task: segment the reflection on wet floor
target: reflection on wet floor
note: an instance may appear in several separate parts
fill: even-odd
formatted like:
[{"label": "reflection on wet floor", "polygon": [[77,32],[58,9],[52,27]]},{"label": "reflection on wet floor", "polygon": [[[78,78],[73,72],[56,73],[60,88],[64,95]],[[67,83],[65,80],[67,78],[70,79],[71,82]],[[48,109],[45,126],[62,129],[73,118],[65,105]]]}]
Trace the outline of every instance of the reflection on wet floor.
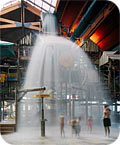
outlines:
[{"label": "reflection on wet floor", "polygon": [[87,128],[85,127],[82,128],[79,137],[74,136],[72,137],[71,131],[71,127],[70,126],[66,126],[65,129],[65,137],[61,137],[60,135],[60,131],[59,126],[55,127],[46,127],[46,136],[44,137],[38,136],[39,130],[34,131],[34,136],[33,134],[31,135],[30,131],[23,134],[19,133],[14,133],[10,135],[4,135],[1,137],[5,138],[3,139],[12,145],[108,145],[115,142],[115,141],[118,137],[119,133],[119,129],[114,127],[111,127],[111,136],[109,137],[104,136],[104,130],[102,126],[100,127],[94,127],[92,133],[88,132]]}]

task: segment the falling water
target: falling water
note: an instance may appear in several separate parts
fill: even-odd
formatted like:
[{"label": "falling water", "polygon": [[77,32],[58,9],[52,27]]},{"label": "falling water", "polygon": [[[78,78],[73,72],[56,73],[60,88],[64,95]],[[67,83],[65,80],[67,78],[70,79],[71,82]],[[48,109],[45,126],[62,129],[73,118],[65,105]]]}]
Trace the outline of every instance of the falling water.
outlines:
[{"label": "falling water", "polygon": [[[63,37],[58,36],[56,32],[56,26],[55,18],[51,15],[47,15],[44,19],[43,28],[44,26],[44,34],[38,34],[36,42],[32,54],[31,53],[29,64],[26,73],[24,85],[21,89],[31,89],[43,87],[47,89],[43,92],[28,92],[18,103],[18,117],[17,132],[8,136],[4,136],[5,140],[14,144],[29,144],[33,145],[42,143],[43,140],[40,138],[41,134],[41,98],[34,98],[33,95],[40,94],[50,94],[53,96],[45,99],[44,105],[46,122],[46,135],[54,139],[59,136],[59,116],[61,113],[65,115],[65,126],[69,126],[70,120],[77,117],[81,117],[82,123],[82,128],[86,127],[87,117],[92,116],[94,120],[94,124],[100,125],[102,113],[103,109],[101,104],[105,101],[111,101],[107,99],[108,93],[105,91],[101,81],[100,82],[101,77],[98,75],[98,71],[82,48],[78,47],[75,43]],[[71,138],[71,133],[68,128],[67,135]],[[64,140],[62,143],[59,137],[60,144],[67,144]],[[57,133],[52,134],[53,129]],[[44,141],[46,142],[46,137]]]},{"label": "falling water", "polygon": [[[82,135],[85,136],[87,132],[89,137],[88,129],[86,133],[84,131],[87,121],[88,116],[92,116],[95,124],[100,127],[101,120],[103,108],[101,104],[105,101],[110,102],[108,99],[108,92],[104,90],[103,82],[101,82],[101,78],[96,68],[82,48],[78,47],[75,43],[63,37],[57,36],[56,29],[55,17],[51,15],[47,15],[44,19],[44,24],[43,22],[44,30],[45,34],[39,34],[36,41],[35,46],[33,50],[27,70],[24,84],[22,89],[31,89],[43,87],[47,89],[43,92],[28,92],[18,103],[18,117],[17,132],[14,134],[9,136],[5,136],[5,140],[9,141],[14,144],[32,144],[30,145],[39,144],[44,144],[55,143],[61,145],[71,144],[71,132],[66,127],[65,131],[68,130],[67,134],[65,135],[70,137],[65,139],[61,140],[59,132],[59,115],[62,113],[65,117],[65,126],[69,126],[70,120],[77,117],[81,117],[83,131]],[[45,111],[46,125],[46,135],[50,138],[40,138],[41,134],[41,124],[40,126],[41,118],[41,98],[34,98],[33,95],[40,94],[45,94],[43,93],[53,95],[49,98],[45,98],[44,107]],[[81,136],[79,141],[82,141]],[[55,134],[51,133],[55,131]],[[99,134],[98,132],[98,137],[100,137]],[[93,135],[93,140],[95,139]],[[91,135],[90,138],[91,141]]]},{"label": "falling water", "polygon": [[[59,114],[63,113],[67,116],[67,120],[77,117],[81,116],[85,120],[87,116],[92,115],[93,111],[98,114],[95,118],[99,118],[98,109],[99,111],[99,105],[92,108],[92,106],[88,106],[88,112],[86,108],[86,104],[93,101],[97,102],[100,101],[104,101],[106,96],[105,91],[103,94],[103,89],[99,81],[100,79],[94,65],[93,65],[88,57],[85,53],[84,50],[71,41],[66,39],[67,38],[61,37],[56,35],[56,28],[55,19],[52,15],[48,15],[44,18],[44,22],[43,24],[44,28],[44,32],[50,33],[48,34],[44,34],[38,35],[35,46],[32,53],[26,75],[24,84],[23,89],[31,89],[35,88],[46,87],[46,91],[43,93],[52,94],[52,98],[45,98],[45,117],[48,121],[47,124],[50,125],[57,124],[59,118]],[[41,99],[31,97],[36,94],[40,94],[42,92],[28,92],[24,97],[21,102],[19,102],[19,110],[18,114],[19,126],[20,130],[23,126],[23,129],[27,128],[34,127],[40,128],[41,108]],[[76,96],[73,100],[72,96]],[[75,103],[75,107],[73,107],[73,103]]]}]

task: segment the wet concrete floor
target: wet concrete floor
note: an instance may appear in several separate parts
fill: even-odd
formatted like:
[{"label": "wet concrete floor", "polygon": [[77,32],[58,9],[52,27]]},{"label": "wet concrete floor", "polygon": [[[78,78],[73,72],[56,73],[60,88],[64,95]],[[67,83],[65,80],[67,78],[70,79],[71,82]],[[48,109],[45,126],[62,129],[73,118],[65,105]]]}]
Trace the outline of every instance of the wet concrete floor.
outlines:
[{"label": "wet concrete floor", "polygon": [[92,131],[91,134],[87,127],[81,127],[81,129],[80,136],[78,136],[72,135],[71,128],[71,126],[66,126],[65,129],[65,137],[60,135],[60,130],[59,126],[55,127],[46,127],[46,132],[45,137],[41,137],[41,131],[36,129],[34,129],[27,131],[28,132],[23,131],[19,133],[17,132],[12,134],[2,135],[2,138],[8,143],[12,145],[104,145],[115,144],[116,139],[117,141],[120,140],[120,135],[119,137],[120,132],[120,128],[117,126],[111,127],[111,133],[110,137],[104,135],[104,128],[101,126],[94,126]]}]

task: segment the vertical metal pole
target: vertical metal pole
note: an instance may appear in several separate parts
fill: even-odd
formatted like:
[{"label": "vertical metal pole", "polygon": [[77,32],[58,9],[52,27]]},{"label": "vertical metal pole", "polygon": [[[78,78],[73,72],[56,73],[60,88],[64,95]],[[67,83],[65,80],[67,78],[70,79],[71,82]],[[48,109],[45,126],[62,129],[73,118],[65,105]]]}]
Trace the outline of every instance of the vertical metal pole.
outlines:
[{"label": "vertical metal pole", "polygon": [[66,116],[68,114],[67,111],[68,111],[67,108],[67,82],[65,82],[65,110]]},{"label": "vertical metal pole", "polygon": [[69,120],[71,120],[71,88],[72,90],[71,83],[71,70],[69,70],[69,90],[70,88],[69,93]]},{"label": "vertical metal pole", "polygon": [[[85,92],[86,98],[86,125],[88,122],[88,96],[90,93],[90,88],[88,88],[88,92],[86,94]],[[88,85],[88,87],[89,87],[89,86]]]},{"label": "vertical metal pole", "polygon": [[[100,102],[100,98],[98,101],[98,108],[99,116],[100,118],[101,113],[101,109]],[[101,120],[99,119],[99,123],[101,123]],[[93,113],[92,112],[92,114],[93,114]]]},{"label": "vertical metal pole", "polygon": [[[116,79],[115,66],[113,69],[113,73],[114,85],[113,92],[114,90],[114,96],[116,99]],[[117,113],[117,100],[115,100],[115,113]]]},{"label": "vertical metal pole", "polygon": [[4,113],[5,115],[4,106],[4,99],[5,99],[3,94],[3,121],[4,119]]},{"label": "vertical metal pole", "polygon": [[[60,96],[62,100],[62,80],[60,83]],[[60,107],[61,113],[63,111],[62,104],[60,100]]]},{"label": "vertical metal pole", "polygon": [[44,97],[42,97],[42,120],[44,120]]},{"label": "vertical metal pole", "polygon": [[108,70],[108,87],[110,90],[111,84],[111,61],[110,59]]},{"label": "vertical metal pole", "polygon": [[21,0],[21,18],[22,28],[22,32],[24,36],[24,25],[25,19],[24,6],[24,0]]},{"label": "vertical metal pole", "polygon": [[18,121],[18,103],[17,98],[18,92],[20,85],[20,68],[19,70],[20,62],[20,55],[19,44],[18,46],[18,52],[17,65],[17,85],[15,93],[15,98],[16,110],[15,108],[16,111],[15,116],[16,114],[15,118],[16,128],[15,126],[15,131],[17,131]]},{"label": "vertical metal pole", "polygon": [[2,116],[1,108],[2,104],[1,106],[1,97],[0,100],[0,123],[1,121],[1,114]]},{"label": "vertical metal pole", "polygon": [[45,136],[45,125],[44,112],[44,97],[42,97],[42,114],[41,112],[42,116],[41,119],[42,117],[41,124],[41,136]]},{"label": "vertical metal pole", "polygon": [[15,94],[15,106],[16,104],[15,109],[16,107],[15,112],[15,122],[16,126],[15,127],[15,131],[17,131],[18,121],[18,108],[17,95],[18,91],[17,93],[17,89],[16,87]]},{"label": "vertical metal pole", "polygon": [[116,90],[116,85],[115,72],[115,66],[113,70],[113,73],[114,77],[113,75],[114,83],[114,96],[115,98]]},{"label": "vertical metal pole", "polygon": [[73,97],[72,99],[72,119],[74,119],[75,115],[75,101]]}]

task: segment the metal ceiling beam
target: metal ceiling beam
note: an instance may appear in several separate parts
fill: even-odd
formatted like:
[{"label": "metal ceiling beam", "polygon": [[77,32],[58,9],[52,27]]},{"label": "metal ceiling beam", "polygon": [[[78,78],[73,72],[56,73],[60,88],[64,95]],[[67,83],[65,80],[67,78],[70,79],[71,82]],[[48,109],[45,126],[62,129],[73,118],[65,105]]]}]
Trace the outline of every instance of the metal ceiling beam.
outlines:
[{"label": "metal ceiling beam", "polygon": [[82,7],[82,8],[76,18],[72,23],[70,27],[71,30],[72,28],[77,21],[81,15],[84,9],[87,5],[88,4],[88,0],[86,0],[83,6]]},{"label": "metal ceiling beam", "polygon": [[89,37],[93,34],[100,25],[106,18],[111,12],[115,7],[116,6],[112,3],[111,3],[107,6],[109,7],[106,7],[103,11],[98,17],[94,23],[93,23],[82,37],[83,39],[85,36],[86,35]]},{"label": "metal ceiling beam", "polygon": [[61,22],[64,15],[64,14],[69,2],[69,0],[67,0],[66,4],[62,13],[62,15],[60,19],[60,23]]},{"label": "metal ceiling beam", "polygon": [[108,3],[105,1],[98,1],[97,3],[97,0],[94,0],[83,17],[82,18],[76,29],[74,31],[70,38],[70,40],[74,42],[76,39],[77,38],[82,36],[91,25],[95,20],[100,13],[107,5]]}]

